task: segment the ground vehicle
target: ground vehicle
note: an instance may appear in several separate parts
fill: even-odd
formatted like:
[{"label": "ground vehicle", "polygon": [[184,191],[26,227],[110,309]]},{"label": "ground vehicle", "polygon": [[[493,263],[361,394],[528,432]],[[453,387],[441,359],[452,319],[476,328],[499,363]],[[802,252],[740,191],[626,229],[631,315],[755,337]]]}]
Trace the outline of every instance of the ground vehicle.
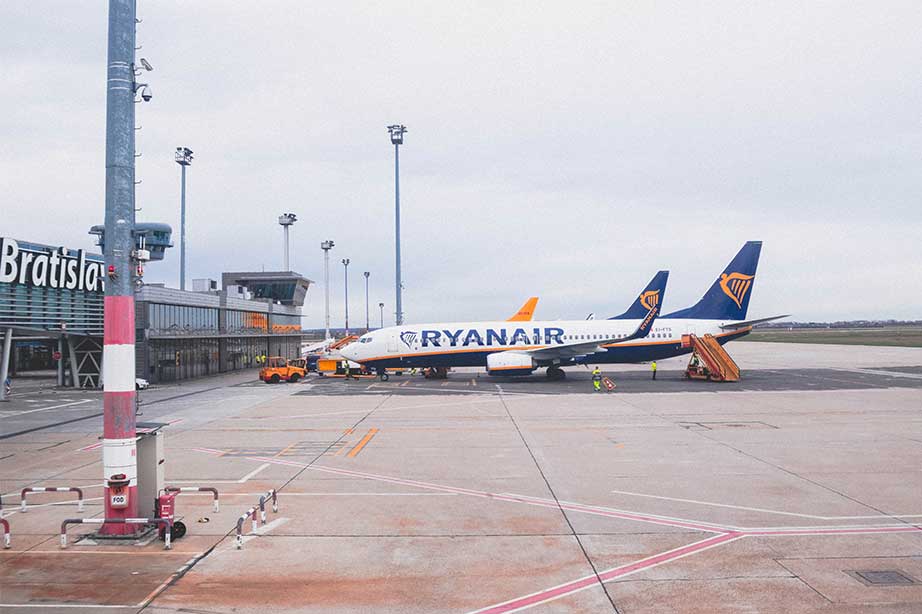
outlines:
[{"label": "ground vehicle", "polygon": [[266,366],[259,371],[259,379],[267,383],[277,383],[284,381],[293,383],[304,377],[306,372],[304,366],[297,366],[294,362],[290,363],[283,357],[271,357],[267,359]]}]

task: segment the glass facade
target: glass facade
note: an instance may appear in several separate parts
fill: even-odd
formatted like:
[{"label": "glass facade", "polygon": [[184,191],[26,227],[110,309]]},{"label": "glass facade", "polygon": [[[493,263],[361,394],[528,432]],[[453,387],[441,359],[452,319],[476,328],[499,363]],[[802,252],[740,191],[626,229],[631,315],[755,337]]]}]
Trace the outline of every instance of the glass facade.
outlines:
[{"label": "glass facade", "polygon": [[204,376],[220,372],[219,339],[196,338],[187,339],[151,340],[149,345],[150,359],[150,379],[157,382],[165,382]]},{"label": "glass facade", "polygon": [[171,300],[182,300],[186,296],[169,289],[151,291],[151,300],[140,300],[137,306],[138,346],[137,375],[154,383],[164,383],[242,369],[260,367],[258,356],[281,356],[292,358],[300,356],[300,315],[288,313],[272,313],[228,308],[220,305],[218,296],[213,297],[216,306],[180,305],[167,302]]},{"label": "glass facade", "polygon": [[104,295],[100,292],[47,287],[40,287],[23,284],[0,283],[0,327],[17,327],[58,331],[64,323],[69,332],[97,336],[103,335],[103,305]]},{"label": "glass facade", "polygon": [[230,333],[264,333],[268,332],[268,314],[257,312],[229,310],[226,313],[226,331]]},{"label": "glass facade", "polygon": [[198,334],[209,332],[215,332],[219,330],[218,319],[218,309],[216,308],[148,303],[148,328],[157,333]]}]

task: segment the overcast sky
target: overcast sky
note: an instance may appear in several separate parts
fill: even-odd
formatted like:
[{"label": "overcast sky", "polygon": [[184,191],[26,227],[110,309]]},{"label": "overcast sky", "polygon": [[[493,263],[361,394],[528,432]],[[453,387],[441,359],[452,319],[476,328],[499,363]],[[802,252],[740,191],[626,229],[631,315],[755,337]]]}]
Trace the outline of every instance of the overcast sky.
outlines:
[{"label": "overcast sky", "polygon": [[[333,321],[342,323],[342,257],[350,258],[350,320],[364,325],[363,270],[371,271],[371,303],[386,302],[386,322],[394,320],[393,151],[385,126],[397,122],[409,127],[400,155],[406,321],[507,318],[530,294],[542,297],[536,315],[549,319],[619,314],[660,267],[672,270],[665,309],[678,309],[696,301],[746,239],[765,241],[748,316],[792,313],[797,320],[922,317],[922,3],[564,2],[261,2],[141,0],[137,55],[150,60],[153,101],[138,106],[138,220],[170,223],[177,243],[165,262],[149,265],[146,280],[178,284],[179,168],[172,160],[176,145],[196,151],[188,179],[188,278],[220,278],[221,270],[282,269],[282,233],[276,217],[289,210],[300,216],[292,231],[292,268],[319,283],[308,292],[305,326],[323,326],[322,239],[333,239]],[[102,0],[10,0],[0,6],[0,235],[70,247],[93,247],[86,230],[103,219],[107,3]]]}]

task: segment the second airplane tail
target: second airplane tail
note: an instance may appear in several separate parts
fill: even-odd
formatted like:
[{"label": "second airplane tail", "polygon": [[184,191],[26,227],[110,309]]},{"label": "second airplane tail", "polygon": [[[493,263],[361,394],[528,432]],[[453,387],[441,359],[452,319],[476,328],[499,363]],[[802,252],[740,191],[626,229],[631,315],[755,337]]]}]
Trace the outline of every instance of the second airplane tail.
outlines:
[{"label": "second airplane tail", "polygon": [[666,286],[669,274],[669,271],[659,271],[639,295],[632,305],[623,314],[609,318],[610,320],[623,319],[643,319],[652,307],[661,307],[664,299]]},{"label": "second airplane tail", "polygon": [[694,306],[661,316],[666,319],[686,318],[690,319],[731,320],[745,320],[762,246],[762,241],[749,241],[744,245],[724,271],[715,281],[704,296]]}]

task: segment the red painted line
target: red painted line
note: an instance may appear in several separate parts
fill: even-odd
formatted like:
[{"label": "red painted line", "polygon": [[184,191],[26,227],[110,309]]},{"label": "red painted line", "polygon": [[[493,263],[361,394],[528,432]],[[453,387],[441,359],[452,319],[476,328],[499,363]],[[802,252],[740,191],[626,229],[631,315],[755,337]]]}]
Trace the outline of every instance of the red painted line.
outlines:
[{"label": "red painted line", "polygon": [[77,450],[80,451],[89,451],[94,450],[100,448],[103,444],[102,442],[98,442],[81,448]]},{"label": "red painted line", "polygon": [[500,614],[518,611],[551,601],[599,585],[599,580],[606,582],[691,555],[743,537],[740,533],[731,532],[722,534],[646,558],[632,563],[609,569],[599,573],[598,577],[592,575],[528,595],[472,612],[471,614]]},{"label": "red painted line", "polygon": [[133,344],[135,340],[135,315],[134,298],[131,294],[126,296],[106,296],[104,300],[104,308],[106,316],[104,320],[104,345],[121,344]]}]

